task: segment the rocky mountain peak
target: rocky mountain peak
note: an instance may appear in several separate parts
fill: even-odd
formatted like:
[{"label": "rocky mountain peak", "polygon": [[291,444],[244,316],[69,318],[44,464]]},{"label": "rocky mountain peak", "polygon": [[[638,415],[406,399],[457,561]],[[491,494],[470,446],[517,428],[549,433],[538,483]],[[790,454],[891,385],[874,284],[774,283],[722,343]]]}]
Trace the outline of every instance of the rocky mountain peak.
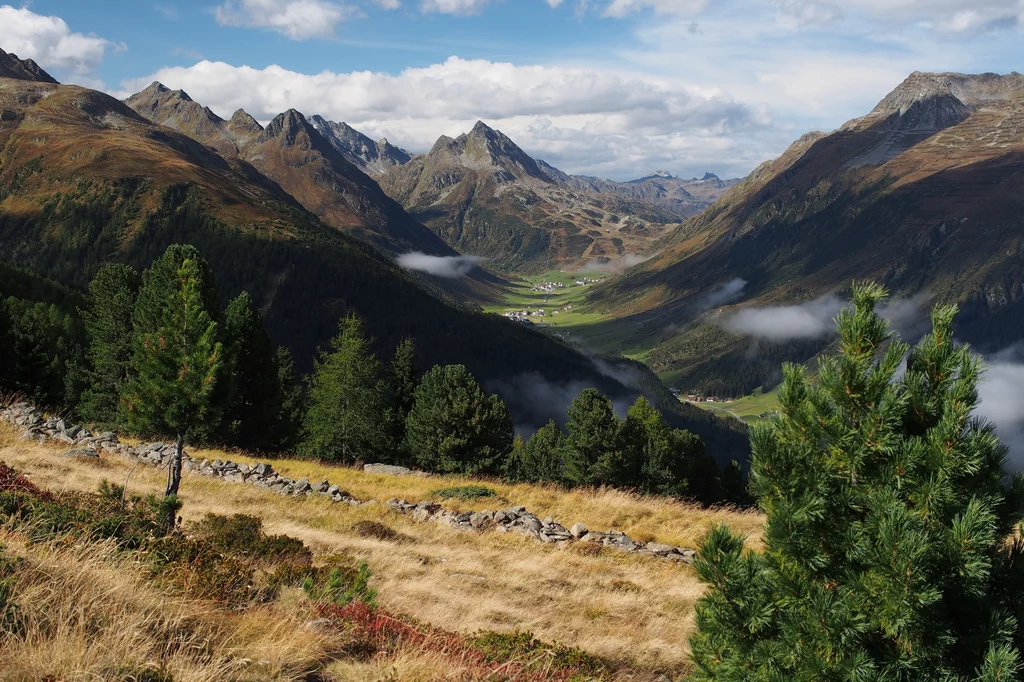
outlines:
[{"label": "rocky mountain peak", "polygon": [[339,152],[349,161],[370,175],[380,175],[387,172],[392,167],[407,164],[412,157],[408,152],[392,145],[384,138],[376,142],[346,123],[330,121],[319,115],[313,115],[310,121],[320,134]]},{"label": "rocky mountain peak", "polygon": [[58,84],[57,80],[40,67],[31,59],[19,59],[14,53],[7,53],[0,49],[0,78],[10,78],[45,83]]},{"label": "rocky mountain peak", "polygon": [[309,125],[302,113],[292,108],[276,116],[265,128],[259,138],[261,142],[276,138],[282,138],[284,145],[294,145],[298,137]]},{"label": "rocky mountain peak", "polygon": [[263,127],[259,124],[257,120],[242,109],[238,109],[232,116],[230,120],[230,124],[231,128],[241,131],[259,134],[263,131]]},{"label": "rocky mountain peak", "polygon": [[707,171],[701,180],[704,181],[717,180],[721,179],[715,174]]},{"label": "rocky mountain peak", "polygon": [[499,168],[517,178],[529,176],[544,182],[551,182],[551,178],[540,169],[535,160],[528,155],[506,135],[479,120],[468,135],[460,136],[456,142],[463,148],[462,152],[468,165],[473,167],[490,166]]}]

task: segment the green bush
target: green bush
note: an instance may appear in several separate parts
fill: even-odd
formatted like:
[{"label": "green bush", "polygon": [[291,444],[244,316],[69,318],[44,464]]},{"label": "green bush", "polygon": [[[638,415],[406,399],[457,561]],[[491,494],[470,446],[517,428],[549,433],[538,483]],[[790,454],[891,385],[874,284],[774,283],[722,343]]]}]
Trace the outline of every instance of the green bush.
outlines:
[{"label": "green bush", "polygon": [[558,644],[547,644],[535,638],[532,632],[516,630],[508,633],[485,631],[477,633],[472,639],[473,646],[483,653],[488,661],[495,662],[513,660],[555,672],[572,670],[576,672],[571,679],[590,679],[599,678],[606,670],[606,666],[597,658],[578,649]]},{"label": "green bush", "polygon": [[354,601],[359,601],[371,607],[376,607],[376,591],[367,584],[372,574],[365,562],[355,566],[333,566],[319,569],[304,580],[302,586],[307,595],[314,601],[332,603],[342,607]]},{"label": "green bush", "polygon": [[496,491],[488,487],[480,485],[466,485],[435,490],[430,493],[431,497],[435,497],[446,500],[450,499],[465,500],[472,500],[486,498],[497,497],[498,495]]}]

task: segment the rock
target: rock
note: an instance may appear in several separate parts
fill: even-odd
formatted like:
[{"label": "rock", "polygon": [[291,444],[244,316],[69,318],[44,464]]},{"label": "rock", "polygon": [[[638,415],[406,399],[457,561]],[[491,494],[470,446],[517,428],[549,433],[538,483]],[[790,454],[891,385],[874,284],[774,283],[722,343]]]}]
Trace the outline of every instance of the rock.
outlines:
[{"label": "rock", "polygon": [[63,456],[65,457],[82,458],[98,459],[100,456],[98,452],[91,448],[78,448],[67,451]]},{"label": "rock", "polygon": [[667,555],[675,551],[675,548],[668,545],[651,542],[646,544],[646,549],[658,555],[662,556]]},{"label": "rock", "polygon": [[413,511],[412,516],[413,519],[418,522],[425,522],[429,520],[432,516],[431,512],[425,508],[418,508]]},{"label": "rock", "polygon": [[607,536],[602,533],[593,531],[589,531],[583,535],[580,539],[585,542],[592,543],[603,543]]},{"label": "rock", "polygon": [[582,523],[578,522],[572,526],[569,530],[570,533],[574,538],[579,539],[583,536],[587,534],[587,527]]},{"label": "rock", "polygon": [[298,495],[306,493],[312,489],[308,479],[307,478],[303,478],[294,483],[294,494]]},{"label": "rock", "polygon": [[322,493],[326,492],[331,487],[328,481],[325,480],[312,485],[312,488],[315,492]]},{"label": "rock", "polygon": [[64,429],[64,433],[68,436],[72,438],[79,434],[82,430],[80,426],[71,426]]},{"label": "rock", "polygon": [[536,517],[530,518],[529,517],[521,519],[521,525],[525,528],[535,531],[539,531],[542,527],[541,521],[535,518]]},{"label": "rock", "polygon": [[502,525],[510,521],[509,515],[504,511],[499,510],[494,513],[493,519],[496,524]]},{"label": "rock", "polygon": [[369,473],[401,476],[404,475],[411,475],[414,473],[411,469],[401,466],[378,463],[365,464],[363,468],[364,472]]},{"label": "rock", "polygon": [[469,521],[471,526],[475,529],[480,530],[484,530],[493,524],[493,517],[492,513],[484,512],[479,512],[471,515]]},{"label": "rock", "polygon": [[66,428],[65,422],[61,419],[54,424],[54,428],[55,428],[59,431],[63,432]]},{"label": "rock", "polygon": [[329,619],[325,618],[321,618],[303,623],[303,629],[314,632],[325,632],[331,630],[333,626],[333,622]]}]

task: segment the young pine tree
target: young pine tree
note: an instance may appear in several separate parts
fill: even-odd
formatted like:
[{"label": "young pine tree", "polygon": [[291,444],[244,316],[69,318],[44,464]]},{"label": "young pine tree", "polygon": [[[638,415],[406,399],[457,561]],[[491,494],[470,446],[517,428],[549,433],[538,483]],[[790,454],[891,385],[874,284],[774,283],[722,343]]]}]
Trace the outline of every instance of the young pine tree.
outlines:
[{"label": "young pine tree", "polygon": [[339,334],[331,341],[331,351],[322,351],[310,380],[309,405],[304,418],[300,453],[306,457],[349,463],[359,460],[374,460],[387,451],[387,419],[385,393],[380,364],[370,349],[370,343],[363,333],[361,320],[353,315],[341,320]]},{"label": "young pine tree", "polygon": [[560,482],[564,480],[564,435],[556,423],[552,420],[532,435],[528,441],[514,449],[505,468],[507,477],[514,481],[535,482]]},{"label": "young pine tree", "polygon": [[[161,313],[156,329],[136,333],[130,376],[122,402],[122,408],[131,429],[137,433],[175,437],[175,451],[169,466],[165,498],[177,496],[181,477],[182,450],[185,439],[195,433],[206,433],[219,423],[223,406],[217,402],[217,386],[221,376],[223,353],[214,316],[202,294],[203,275],[206,270],[200,262],[187,257],[178,267],[175,287],[168,287],[165,279],[154,280],[147,270],[139,297],[140,304],[145,292],[147,305],[159,306]],[[159,286],[166,296],[161,305],[152,293],[151,286]]]},{"label": "young pine tree", "polygon": [[513,424],[506,406],[497,395],[487,395],[463,365],[435,366],[425,375],[415,392],[415,400],[406,425],[407,447],[424,469],[446,473],[461,473],[466,474],[495,473],[511,448],[513,439]]},{"label": "young pine tree", "polygon": [[403,463],[409,458],[405,450],[405,425],[415,399],[415,391],[417,386],[414,342],[410,339],[405,339],[397,347],[391,362],[387,367],[389,428],[394,455],[390,458],[396,463]]},{"label": "young pine tree", "polygon": [[110,423],[117,421],[121,397],[128,375],[133,352],[133,339],[134,331],[132,319],[141,282],[135,268],[122,264],[107,264],[100,269],[89,285],[89,306],[81,312],[89,339],[87,355],[89,363],[88,386],[83,392],[78,410],[82,417],[90,421]]},{"label": "young pine tree", "polygon": [[594,388],[585,388],[573,401],[567,411],[568,419],[566,425],[568,434],[564,444],[565,477],[569,483],[576,485],[623,484],[619,477],[625,466],[624,457],[619,436],[620,423],[614,411],[612,401]]},{"label": "young pine tree", "polygon": [[[1022,515],[1023,478],[1008,478],[1004,465],[1006,451],[990,428],[972,414],[978,403],[979,358],[953,342],[954,307],[938,306],[932,314],[933,332],[912,349],[890,335],[886,322],[873,311],[885,291],[874,285],[855,285],[853,308],[839,313],[840,353],[820,361],[818,379],[812,383],[799,366],[785,366],[780,418],[753,428],[751,487],[767,517],[763,552],[743,552],[743,540],[722,527],[710,532],[694,566],[711,589],[697,605],[698,631],[691,640],[696,680],[737,681],[995,681],[1020,679],[1024,605],[1024,547],[1020,535],[1011,536]],[[897,376],[904,358],[907,372]]]},{"label": "young pine tree", "polygon": [[262,318],[246,291],[230,302],[224,314],[224,335],[229,370],[227,403],[220,435],[226,442],[251,449],[266,449],[274,447],[275,432],[282,405],[282,389],[277,364],[278,354],[264,328]]}]

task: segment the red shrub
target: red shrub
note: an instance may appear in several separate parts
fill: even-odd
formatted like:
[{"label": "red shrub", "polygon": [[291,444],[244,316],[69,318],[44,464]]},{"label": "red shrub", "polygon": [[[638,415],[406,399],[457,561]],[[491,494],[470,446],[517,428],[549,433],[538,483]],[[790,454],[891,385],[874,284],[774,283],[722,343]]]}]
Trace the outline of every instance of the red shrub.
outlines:
[{"label": "red shrub", "polygon": [[53,501],[53,495],[48,491],[41,490],[24,476],[20,474],[3,462],[0,462],[0,492],[11,492],[25,494],[47,501]]},{"label": "red shrub", "polygon": [[474,679],[506,679],[521,682],[563,682],[576,676],[579,671],[538,669],[527,662],[513,660],[501,661],[489,661],[484,653],[475,647],[463,636],[426,625],[410,623],[380,608],[373,608],[357,601],[342,607],[332,604],[325,604],[318,607],[320,615],[338,624],[354,628],[357,634],[370,649],[379,655],[394,653],[402,646],[412,646],[426,652],[438,653],[466,669]]}]

